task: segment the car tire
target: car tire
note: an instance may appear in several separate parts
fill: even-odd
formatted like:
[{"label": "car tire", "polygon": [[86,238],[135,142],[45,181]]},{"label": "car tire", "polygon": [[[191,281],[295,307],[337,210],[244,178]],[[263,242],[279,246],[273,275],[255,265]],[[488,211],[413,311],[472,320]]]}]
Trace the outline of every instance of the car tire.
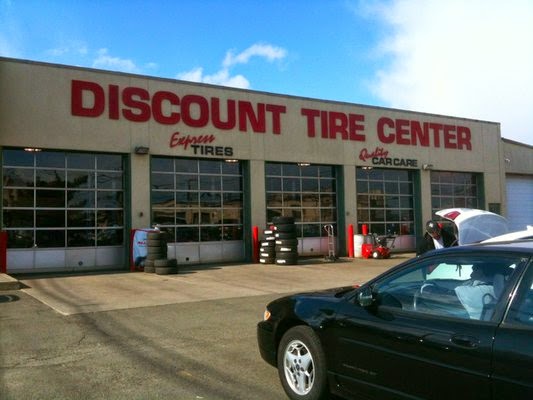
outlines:
[{"label": "car tire", "polygon": [[160,232],[152,231],[147,233],[147,240],[159,240],[160,238]]},{"label": "car tire", "polygon": [[275,247],[276,243],[276,241],[274,240],[264,240],[266,241],[261,241],[260,246],[261,247]]},{"label": "car tire", "polygon": [[278,265],[297,265],[298,263],[298,255],[296,254],[291,254],[289,255],[286,253],[281,256],[277,255],[276,256],[275,263]]},{"label": "car tire", "polygon": [[158,275],[162,275],[177,274],[178,272],[178,268],[176,267],[155,267],[155,274]]},{"label": "car tire", "polygon": [[290,399],[297,400],[318,400],[327,399],[329,396],[327,383],[326,360],[319,338],[311,328],[307,326],[297,326],[288,330],[282,337],[278,350],[278,357],[277,361],[279,377],[285,392]]},{"label": "car tire", "polygon": [[298,247],[298,239],[279,239],[275,241],[275,246],[291,246]]},{"label": "car tire", "polygon": [[296,233],[294,232],[278,232],[280,233],[275,233],[275,240],[291,240],[297,239]]},{"label": "car tire", "polygon": [[294,217],[282,216],[275,216],[272,221],[274,225],[287,224],[294,224],[295,222],[295,221]]},{"label": "car tire", "polygon": [[281,224],[275,226],[275,230],[274,233],[279,233],[283,232],[288,233],[296,233],[296,225],[294,224]]},{"label": "car tire", "polygon": [[372,256],[373,259],[381,259],[382,257],[381,253],[380,252],[376,250],[377,251],[373,251]]},{"label": "car tire", "polygon": [[144,272],[147,273],[154,273],[155,271],[155,267],[153,266],[145,266],[144,268]]}]

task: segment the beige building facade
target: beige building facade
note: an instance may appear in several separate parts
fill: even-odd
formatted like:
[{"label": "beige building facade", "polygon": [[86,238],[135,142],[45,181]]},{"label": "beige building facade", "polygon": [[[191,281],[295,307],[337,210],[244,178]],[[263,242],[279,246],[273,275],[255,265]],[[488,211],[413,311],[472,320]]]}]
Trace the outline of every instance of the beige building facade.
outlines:
[{"label": "beige building facade", "polygon": [[531,179],[531,148],[501,141],[499,123],[282,95],[120,73],[10,59],[0,57],[0,148],[2,156],[2,230],[7,233],[7,271],[29,271],[106,269],[130,265],[131,230],[157,226],[169,234],[169,254],[182,263],[199,263],[249,261],[253,255],[252,229],[257,226],[262,233],[276,215],[294,216],[298,229],[300,255],[324,255],[328,250],[327,224],[334,228],[335,251],[340,255],[348,254],[347,237],[351,225],[358,234],[365,223],[372,233],[397,235],[396,250],[412,250],[426,220],[439,208],[470,207],[506,212],[506,173],[511,171]]}]

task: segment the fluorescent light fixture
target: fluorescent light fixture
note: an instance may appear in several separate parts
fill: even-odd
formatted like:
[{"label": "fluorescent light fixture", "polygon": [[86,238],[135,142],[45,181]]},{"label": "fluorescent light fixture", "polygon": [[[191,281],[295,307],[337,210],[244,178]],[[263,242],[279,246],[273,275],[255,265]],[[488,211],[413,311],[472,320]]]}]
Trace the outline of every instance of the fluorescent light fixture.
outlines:
[{"label": "fluorescent light fixture", "polygon": [[143,146],[136,146],[134,152],[136,153],[134,154],[143,155],[148,154],[149,150],[149,147]]}]

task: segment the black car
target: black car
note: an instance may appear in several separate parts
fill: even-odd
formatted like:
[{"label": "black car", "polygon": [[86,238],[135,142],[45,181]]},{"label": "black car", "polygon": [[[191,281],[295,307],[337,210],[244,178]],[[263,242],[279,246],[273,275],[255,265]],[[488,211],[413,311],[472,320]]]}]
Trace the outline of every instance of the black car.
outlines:
[{"label": "black car", "polygon": [[268,304],[263,321],[256,327],[261,358],[277,368],[284,390],[291,399],[327,399],[330,393],[346,398],[369,399],[533,399],[533,240],[508,243],[472,245],[436,250],[397,266],[360,287],[346,287],[314,293],[305,293],[284,297]]}]

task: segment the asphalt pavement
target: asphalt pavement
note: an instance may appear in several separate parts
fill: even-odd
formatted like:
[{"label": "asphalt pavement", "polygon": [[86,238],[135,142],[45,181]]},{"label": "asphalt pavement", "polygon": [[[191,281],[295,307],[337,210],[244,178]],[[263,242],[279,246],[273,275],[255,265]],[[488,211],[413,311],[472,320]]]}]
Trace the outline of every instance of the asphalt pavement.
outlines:
[{"label": "asphalt pavement", "polygon": [[321,258],[301,259],[297,265],[283,266],[278,265],[250,264],[179,266],[179,274],[165,275],[157,275],[153,273],[122,271],[51,274],[0,275],[0,291],[11,290],[17,287],[22,291],[64,315],[145,307],[220,299],[288,293],[360,284],[415,255],[411,253],[393,254],[391,258],[378,260],[358,258],[340,258],[334,263]]},{"label": "asphalt pavement", "polygon": [[[398,254],[387,260],[341,259],[336,262],[326,262],[322,259],[302,260],[295,266],[263,265],[259,264],[205,265],[181,267],[177,275],[157,275],[152,273],[119,271],[76,274],[57,274],[0,276],[0,399],[5,400],[37,399],[138,400],[152,399],[209,400],[277,400],[285,398],[276,370],[262,360],[257,349],[256,324],[262,317],[265,305],[282,294],[341,286],[360,284],[412,256],[412,254]],[[4,289],[3,281],[16,285],[21,289]]]}]

